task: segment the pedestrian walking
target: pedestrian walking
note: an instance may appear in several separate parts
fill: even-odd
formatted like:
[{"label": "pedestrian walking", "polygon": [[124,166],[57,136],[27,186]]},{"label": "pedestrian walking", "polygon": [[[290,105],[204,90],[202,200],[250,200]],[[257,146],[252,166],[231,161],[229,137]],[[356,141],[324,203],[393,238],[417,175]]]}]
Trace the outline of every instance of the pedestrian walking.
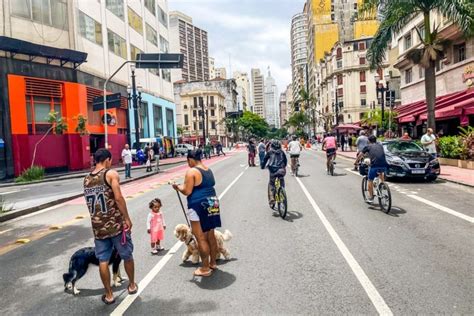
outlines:
[{"label": "pedestrian walking", "polygon": [[212,147],[210,143],[207,143],[204,147],[204,152],[206,159],[210,159],[211,157],[211,153]]},{"label": "pedestrian walking", "polygon": [[349,149],[352,153],[353,149],[353,140],[352,135],[349,134],[348,137],[348,143]]},{"label": "pedestrian walking", "polygon": [[412,139],[406,131],[400,139],[403,140],[412,140]]},{"label": "pedestrian walking", "polygon": [[226,155],[223,151],[223,147],[220,141],[219,141],[216,146],[217,151],[217,155],[220,156],[221,152],[224,156]]},{"label": "pedestrian walking", "polygon": [[125,144],[123,151],[122,149],[121,157],[123,162],[125,166],[125,178],[131,178],[131,172],[132,158],[132,154],[130,149],[129,148],[129,144]]},{"label": "pedestrian walking", "polygon": [[363,153],[362,152],[365,147],[369,144],[369,141],[366,135],[366,132],[361,130],[359,135],[360,135],[357,139],[355,145],[356,143],[357,150],[356,159],[354,163],[354,170],[356,171],[358,170],[358,166],[363,157]]},{"label": "pedestrian walking", "polygon": [[263,138],[262,138],[259,143],[257,149],[258,149],[259,161],[259,162],[261,169],[264,169],[264,165],[263,163],[266,151],[266,146]]},{"label": "pedestrian walking", "polygon": [[186,196],[188,207],[187,215],[191,224],[192,233],[196,237],[202,263],[202,267],[200,267],[194,271],[194,275],[206,277],[211,275],[213,270],[217,268],[216,258],[217,254],[217,243],[214,232],[214,228],[221,227],[221,223],[219,201],[215,189],[215,179],[212,171],[202,163],[201,158],[202,153],[200,149],[188,151],[187,161],[190,168],[185,175],[184,184],[181,185],[173,184],[173,188]]},{"label": "pedestrian walking", "polygon": [[428,128],[426,133],[421,137],[421,143],[424,149],[431,155],[435,158],[437,157],[436,143],[437,140],[435,135],[433,134],[433,130],[430,128]]},{"label": "pedestrian walking", "polygon": [[147,220],[147,231],[150,235],[151,241],[151,253],[156,254],[160,251],[165,249],[161,245],[161,243],[164,239],[164,232],[166,229],[166,224],[163,215],[161,211],[162,203],[158,197],[149,202],[149,207],[151,211],[148,215]]},{"label": "pedestrian walking", "polygon": [[250,140],[248,146],[247,145],[248,153],[248,163],[250,167],[254,167],[255,165],[256,145],[255,147],[255,145],[253,141],[254,140]]},{"label": "pedestrian walking", "polygon": [[147,159],[146,164],[146,172],[151,172],[152,170],[152,161],[154,157],[154,152],[150,145],[146,147],[148,147]]},{"label": "pedestrian walking", "polygon": [[340,140],[341,148],[342,151],[346,151],[345,150],[346,139],[344,134],[341,134]]},{"label": "pedestrian walking", "polygon": [[159,170],[160,153],[160,146],[159,142],[155,142],[153,145],[153,150],[155,162],[155,171],[158,173],[160,169]]},{"label": "pedestrian walking", "polygon": [[101,279],[106,293],[102,297],[102,301],[108,305],[115,302],[110,282],[109,262],[114,248],[115,248],[124,262],[124,267],[129,279],[128,294],[136,294],[139,286],[135,283],[134,275],[133,245],[131,235],[132,223],[128,213],[126,202],[121,192],[119,175],[116,170],[111,169],[112,161],[112,156],[109,150],[105,149],[98,149],[94,155],[96,166],[94,170],[86,176],[83,183],[85,199],[90,213],[95,246],[95,254],[99,262],[99,270]]}]

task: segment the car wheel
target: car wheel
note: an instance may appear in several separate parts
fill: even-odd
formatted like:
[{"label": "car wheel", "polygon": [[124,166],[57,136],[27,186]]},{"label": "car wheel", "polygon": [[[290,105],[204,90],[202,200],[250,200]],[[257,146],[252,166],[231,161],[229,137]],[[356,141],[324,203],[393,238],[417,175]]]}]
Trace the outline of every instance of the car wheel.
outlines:
[{"label": "car wheel", "polygon": [[428,182],[432,182],[436,181],[437,177],[436,175],[429,175],[431,176],[427,176],[426,179]]}]

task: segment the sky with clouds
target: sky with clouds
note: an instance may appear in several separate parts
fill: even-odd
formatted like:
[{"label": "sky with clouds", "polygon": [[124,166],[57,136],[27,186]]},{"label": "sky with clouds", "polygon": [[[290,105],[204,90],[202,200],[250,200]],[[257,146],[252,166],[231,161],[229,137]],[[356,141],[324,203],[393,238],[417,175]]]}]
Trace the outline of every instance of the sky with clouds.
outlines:
[{"label": "sky with clouds", "polygon": [[207,31],[209,38],[209,55],[215,58],[216,67],[226,67],[229,77],[229,53],[231,57],[232,71],[243,71],[248,73],[250,78],[250,68],[260,68],[266,75],[268,65],[281,93],[291,81],[290,28],[292,16],[303,10],[304,0],[168,0],[169,11],[178,10],[192,17],[194,25]]}]

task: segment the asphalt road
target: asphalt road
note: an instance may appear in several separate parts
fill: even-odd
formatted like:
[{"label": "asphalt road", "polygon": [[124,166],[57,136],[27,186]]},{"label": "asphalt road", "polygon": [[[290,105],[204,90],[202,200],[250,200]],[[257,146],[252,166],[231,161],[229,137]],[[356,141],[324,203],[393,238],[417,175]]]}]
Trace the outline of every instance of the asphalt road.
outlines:
[{"label": "asphalt road", "polygon": [[[13,210],[19,210],[45,204],[46,203],[81,193],[83,178],[73,178],[71,179],[67,179],[55,181],[30,184],[26,185],[12,186],[0,188],[0,196],[4,199],[7,206],[13,208]],[[139,177],[148,174],[146,168],[132,169],[132,177]],[[173,164],[171,165],[161,165],[159,170],[164,171],[176,166],[178,164]],[[126,176],[124,171],[120,171],[119,173],[122,179]]]},{"label": "asphalt road", "polygon": [[[362,201],[360,189],[361,177],[349,171],[351,162],[338,158],[335,177],[326,176],[323,154],[307,150],[301,157],[301,178],[287,177],[287,192],[289,199],[289,216],[284,221],[268,208],[266,190],[268,171],[246,167],[245,152],[210,161],[217,180],[216,188],[221,197],[223,229],[229,229],[235,237],[227,243],[233,260],[219,262],[219,269],[210,278],[193,278],[195,266],[180,261],[184,249],[172,234],[174,226],[185,221],[175,193],[166,183],[170,180],[180,181],[184,167],[127,185],[123,188],[134,224],[133,235],[135,247],[136,276],[141,286],[137,296],[127,296],[125,285],[115,291],[117,303],[107,307],[99,300],[103,292],[96,267],[92,267],[85,277],[77,283],[82,293],[76,297],[63,292],[62,275],[67,269],[69,258],[78,248],[94,244],[84,201],[79,199],[32,216],[17,219],[0,225],[0,286],[3,290],[0,299],[0,312],[5,315],[96,315],[110,313],[132,315],[155,314],[374,314],[474,314],[473,239],[474,189],[448,183],[391,183],[394,210],[388,215]],[[168,227],[164,244],[166,251],[157,256],[150,255],[149,238],[146,229],[147,203],[154,197],[161,198]],[[18,237],[32,240],[24,245],[11,245]],[[55,223],[57,231],[48,229]],[[85,219],[75,219],[80,214]]]}]

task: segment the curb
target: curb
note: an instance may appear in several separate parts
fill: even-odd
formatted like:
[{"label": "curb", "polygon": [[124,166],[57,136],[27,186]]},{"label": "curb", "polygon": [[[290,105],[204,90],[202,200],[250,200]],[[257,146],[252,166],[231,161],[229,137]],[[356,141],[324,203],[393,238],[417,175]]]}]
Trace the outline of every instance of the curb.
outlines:
[{"label": "curb", "polygon": [[[84,195],[81,192],[80,194],[76,194],[45,203],[40,205],[29,208],[3,213],[5,214],[0,214],[0,223],[8,221],[12,219],[33,213],[37,212],[41,210],[73,200]],[[162,171],[158,173],[153,173],[147,174],[134,178],[122,181],[121,185],[125,184],[146,178],[163,173]],[[171,163],[166,165],[178,164],[182,162],[177,162],[175,163]],[[80,176],[83,177],[84,175]]]}]

